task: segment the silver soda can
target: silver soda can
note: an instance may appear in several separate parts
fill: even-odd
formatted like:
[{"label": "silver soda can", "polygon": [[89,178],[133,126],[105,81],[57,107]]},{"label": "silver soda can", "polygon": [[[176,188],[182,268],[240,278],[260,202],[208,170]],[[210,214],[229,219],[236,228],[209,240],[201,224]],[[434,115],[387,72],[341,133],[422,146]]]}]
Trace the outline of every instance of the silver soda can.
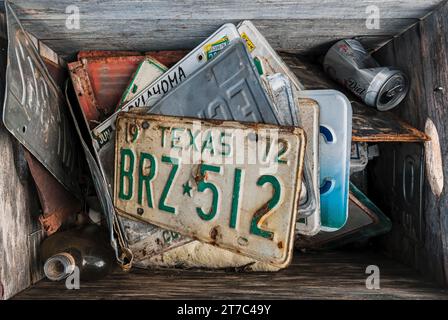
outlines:
[{"label": "silver soda can", "polygon": [[381,67],[364,48],[358,40],[340,40],[329,49],[324,59],[324,70],[334,79],[346,87],[353,93],[364,101],[368,105],[376,108],[381,111],[389,110],[397,106],[405,97],[408,91],[409,84],[407,78],[403,72],[389,67]]}]

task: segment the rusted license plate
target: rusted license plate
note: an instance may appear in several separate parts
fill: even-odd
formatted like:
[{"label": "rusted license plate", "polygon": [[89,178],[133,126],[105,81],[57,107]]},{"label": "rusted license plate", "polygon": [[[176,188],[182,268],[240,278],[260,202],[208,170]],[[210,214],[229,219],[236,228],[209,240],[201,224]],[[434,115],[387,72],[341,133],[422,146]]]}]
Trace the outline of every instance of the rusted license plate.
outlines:
[{"label": "rusted license plate", "polygon": [[294,127],[281,127],[265,124],[256,124],[141,114],[130,112],[119,115],[117,122],[114,198],[115,207],[120,214],[126,214],[189,237],[227,249],[279,267],[286,267],[291,260],[298,200],[300,192],[305,143],[304,130]]}]

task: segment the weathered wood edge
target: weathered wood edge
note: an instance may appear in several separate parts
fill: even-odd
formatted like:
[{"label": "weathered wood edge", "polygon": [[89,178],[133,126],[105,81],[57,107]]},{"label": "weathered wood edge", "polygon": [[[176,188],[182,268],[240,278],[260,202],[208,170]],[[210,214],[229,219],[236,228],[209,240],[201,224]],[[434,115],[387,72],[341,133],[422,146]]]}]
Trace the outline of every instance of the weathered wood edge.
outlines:
[{"label": "weathered wood edge", "polygon": [[[446,33],[448,26],[448,1],[445,2],[434,12],[404,33],[376,52],[375,56],[382,64],[395,66],[407,73],[411,81],[410,91],[404,103],[407,107],[393,111],[400,117],[418,129],[424,130],[427,118],[432,120],[438,132],[441,146],[442,160],[444,164],[443,171],[444,176],[448,178],[448,129],[447,125],[448,115],[448,39]],[[421,272],[435,279],[442,284],[448,285],[448,191],[445,184],[442,194],[438,196],[432,193],[428,180],[426,178],[424,190],[424,238],[422,242],[414,242],[398,222],[392,232],[400,234],[393,239],[402,241],[401,245],[397,244],[390,248],[389,253],[403,261],[410,263]],[[401,250],[405,246],[412,248],[412,250]]]}]

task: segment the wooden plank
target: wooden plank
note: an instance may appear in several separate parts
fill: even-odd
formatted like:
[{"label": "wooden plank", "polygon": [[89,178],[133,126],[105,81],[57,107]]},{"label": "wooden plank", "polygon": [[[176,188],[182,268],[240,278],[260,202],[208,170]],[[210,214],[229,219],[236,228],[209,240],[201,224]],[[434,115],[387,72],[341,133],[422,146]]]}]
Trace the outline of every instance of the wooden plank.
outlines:
[{"label": "wooden plank", "polygon": [[[93,49],[101,48],[106,49],[123,48],[142,51],[149,50],[192,49],[225,23],[230,22],[237,24],[240,20],[212,20],[208,19],[198,20],[133,20],[131,24],[127,19],[115,20],[82,20],[82,25],[80,30],[66,29],[64,20],[49,20],[45,21],[27,20],[22,20],[24,28],[43,41],[49,46],[61,54],[69,54],[86,48]],[[367,29],[365,25],[365,19],[343,19],[299,20],[295,19],[275,20],[258,19],[253,21],[258,28],[263,33],[274,48],[280,48],[288,50],[303,51],[315,48],[322,51],[337,39],[353,37],[355,35],[360,35],[369,39],[366,43],[368,47],[372,48],[372,42],[375,41],[374,48],[385,39],[391,39],[397,30],[403,30],[418,20],[414,19],[383,19],[382,29]]]},{"label": "wooden plank", "polygon": [[[296,55],[286,53],[282,53],[282,57],[305,87],[308,89],[335,89],[344,92],[352,103],[353,116],[352,129],[352,141],[359,142],[422,142],[428,140],[428,137],[422,132],[416,129],[400,119],[391,112],[381,112],[373,108],[367,106],[360,102],[359,98],[355,97],[344,88],[328,78],[319,64]],[[405,105],[397,108],[407,108]]]},{"label": "wooden plank", "polygon": [[[50,47],[60,55],[69,61],[74,59],[78,51],[83,50],[128,50],[144,52],[144,51],[165,50],[187,50],[201,43],[206,38],[200,37],[190,37],[186,36],[181,43],[175,39],[169,39],[161,38],[150,41],[137,37],[128,37],[108,38],[103,41],[99,39],[82,39],[73,37],[66,39],[42,40],[46,45]],[[271,44],[276,48],[282,48],[287,51],[292,52],[309,53],[322,53],[333,44],[336,38],[329,36],[317,36],[315,37],[299,37],[292,40],[279,38],[271,40]],[[370,49],[376,49],[380,44],[390,40],[390,36],[362,36],[361,41]]]},{"label": "wooden plank", "polygon": [[[245,19],[253,20],[255,24],[276,49],[281,48],[298,52],[308,52],[327,47],[329,43],[342,38],[350,38],[355,36],[386,37],[390,38],[403,31],[434,8],[441,0],[427,0],[415,2],[410,0],[396,1],[375,1],[363,0],[349,3],[336,0],[316,1],[312,0],[290,1],[275,0],[271,1],[255,0],[245,1],[243,7],[240,1],[230,0],[217,2],[188,0],[182,2],[150,1],[128,1],[120,0],[106,1],[37,1],[13,0],[13,5],[20,19],[24,22],[25,28],[60,54],[65,56],[84,49],[103,49],[108,50],[119,49],[143,51],[148,50],[161,50],[192,49],[220,26],[228,22],[236,23]],[[65,8],[75,5],[80,9],[80,29],[68,29],[65,24],[69,15]],[[366,21],[369,15],[365,9],[370,5],[376,5],[380,11],[380,29],[367,28]],[[378,39],[372,49],[385,41]]]},{"label": "wooden plank", "polygon": [[[448,117],[448,94],[448,39],[446,33],[448,26],[448,4],[444,3],[437,11],[377,52],[376,57],[383,64],[395,65],[407,73],[411,81],[410,91],[404,103],[405,108],[398,108],[395,113],[414,126],[419,129],[424,130],[427,118],[432,120],[438,132],[441,148],[443,167],[443,176],[448,177],[448,128],[446,124]],[[406,261],[425,274],[430,274],[441,283],[448,284],[448,218],[446,212],[448,205],[448,192],[446,185],[440,196],[433,194],[427,179],[424,194],[424,236],[422,241],[413,241],[411,236],[401,226],[403,221],[397,221],[387,241],[390,254]],[[434,90],[439,87],[444,89],[441,91]],[[402,250],[405,246],[409,250]]]},{"label": "wooden plank", "polygon": [[344,17],[365,19],[367,17],[366,8],[370,5],[376,5],[380,10],[381,18],[421,18],[438,4],[441,0],[421,0],[381,1],[361,0],[349,3],[337,0],[316,1],[312,0],[287,1],[281,0],[248,0],[243,3],[236,0],[224,0],[219,2],[203,0],[168,1],[160,0],[140,0],[136,1],[120,0],[101,1],[65,0],[54,1],[50,0],[11,0],[17,8],[19,18],[48,20],[49,19],[63,19],[67,17],[66,8],[71,5],[78,6],[83,19],[94,19],[100,16],[104,19],[174,19],[189,19],[193,20],[212,19],[222,20],[227,19],[254,19],[262,17],[266,19],[306,19],[339,18]]},{"label": "wooden plank", "polygon": [[[3,294],[0,299],[7,299],[26,288],[33,283],[41,279],[36,268],[32,257],[36,255],[37,239],[34,233],[38,229],[32,220],[38,211],[37,203],[35,198],[35,194],[27,181],[21,182],[16,170],[14,148],[18,143],[6,130],[2,125],[0,129],[0,148],[2,155],[2,164],[0,171],[0,204],[0,285],[3,289]],[[32,234],[32,238],[30,243],[30,234]]]},{"label": "wooden plank", "polygon": [[[228,270],[209,271],[196,269],[190,270],[142,270],[134,269],[130,274],[118,270],[105,278],[96,282],[80,282],[80,290],[67,290],[63,282],[52,282],[44,280],[27,290],[17,295],[13,299],[185,299],[353,299],[448,299],[448,291],[441,289],[426,281],[414,271],[381,255],[363,250],[364,251],[349,251],[315,252],[303,254],[297,252],[292,265],[285,270],[275,273],[244,273]],[[380,270],[380,290],[368,290],[365,285],[366,277],[366,266],[376,264]]]},{"label": "wooden plank", "polygon": [[[147,19],[132,19],[132,23],[127,19],[120,19],[106,20],[101,16],[94,19],[81,19],[80,30],[66,28],[66,19],[41,20],[25,19],[21,20],[23,27],[39,39],[43,40],[60,39],[71,37],[86,39],[93,39],[127,37],[140,38],[150,41],[154,39],[175,39],[179,42],[183,37],[200,38],[206,38],[223,24],[228,23],[238,24],[242,19],[231,19],[227,18],[215,19],[206,18],[198,20],[186,19],[159,19],[155,20]],[[289,39],[293,39],[299,36],[317,37],[330,36],[337,38],[351,37],[355,34],[383,36],[393,36],[398,31],[402,31],[419,20],[417,19],[381,19],[381,29],[367,29],[365,19],[299,19],[264,19],[258,18],[251,21],[271,41],[279,37]]]}]

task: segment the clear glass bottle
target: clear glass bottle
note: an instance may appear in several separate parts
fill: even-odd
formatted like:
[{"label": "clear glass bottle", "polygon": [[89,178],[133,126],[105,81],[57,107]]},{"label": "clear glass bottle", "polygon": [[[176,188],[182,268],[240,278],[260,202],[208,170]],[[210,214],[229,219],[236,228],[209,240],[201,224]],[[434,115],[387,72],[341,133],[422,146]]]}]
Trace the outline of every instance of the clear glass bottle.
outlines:
[{"label": "clear glass bottle", "polygon": [[61,280],[67,277],[78,267],[80,272],[80,281],[87,280],[85,281],[100,279],[109,273],[113,265],[114,261],[113,251],[109,245],[106,232],[96,225],[91,224],[74,229],[58,232],[45,239],[41,246],[41,257],[44,264],[44,272],[48,279],[55,281]]}]

